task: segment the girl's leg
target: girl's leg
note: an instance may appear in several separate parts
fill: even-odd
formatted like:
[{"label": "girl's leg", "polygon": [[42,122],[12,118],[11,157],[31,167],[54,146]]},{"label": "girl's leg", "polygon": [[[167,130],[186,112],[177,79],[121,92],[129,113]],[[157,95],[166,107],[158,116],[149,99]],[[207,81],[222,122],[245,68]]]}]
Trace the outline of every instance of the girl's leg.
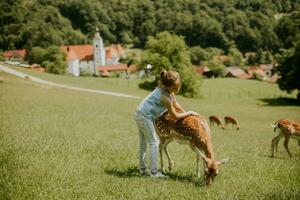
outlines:
[{"label": "girl's leg", "polygon": [[146,151],[147,147],[146,140],[143,133],[139,129],[139,156],[140,168],[143,172],[147,168],[145,160],[146,156]]},{"label": "girl's leg", "polygon": [[149,144],[150,148],[150,169],[152,173],[156,173],[157,171],[157,156],[158,152],[159,140],[155,131],[154,124],[153,124],[152,120],[145,118],[145,130],[144,135],[146,139]]},{"label": "girl's leg", "polygon": [[144,135],[145,129],[145,124],[144,120],[142,116],[135,115],[135,119],[137,124],[138,129],[139,141],[139,150],[138,154],[140,167],[140,170],[143,171],[147,168],[146,161],[145,162],[146,154],[147,145],[146,143],[146,139]]}]

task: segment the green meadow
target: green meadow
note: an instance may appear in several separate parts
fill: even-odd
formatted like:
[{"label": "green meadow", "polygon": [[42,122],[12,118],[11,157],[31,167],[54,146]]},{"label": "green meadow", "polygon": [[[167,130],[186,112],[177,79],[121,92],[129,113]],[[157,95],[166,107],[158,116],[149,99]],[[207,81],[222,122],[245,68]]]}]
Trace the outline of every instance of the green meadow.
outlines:
[{"label": "green meadow", "polygon": [[300,199],[300,149],[296,140],[290,140],[289,147],[294,157],[290,158],[283,147],[283,141],[279,142],[278,151],[272,159],[270,155],[271,139],[276,136],[271,125],[277,120],[283,118],[300,119],[300,105],[291,99],[295,94],[287,94],[279,90],[277,85],[253,80],[241,80],[228,78],[203,80],[201,89],[202,97],[193,99],[178,96],[177,99],[186,110],[193,110],[208,118],[209,115],[234,115],[240,120],[240,132],[228,126],[225,131],[217,127],[211,127],[213,143],[216,156],[219,159],[230,157],[230,161],[222,166],[219,174],[210,188],[206,187],[203,180],[195,177],[196,163],[196,156],[187,145],[180,145],[175,142],[169,146],[174,162],[174,169],[166,174],[170,177],[162,180],[139,176],[137,152],[138,148],[138,138],[136,126],[132,116],[137,105],[148,92],[137,87],[138,80],[104,78],[61,76],[35,72],[24,69],[13,68],[52,82],[85,88],[114,91],[139,96],[140,100],[75,91],[47,86],[0,72],[3,81],[0,85],[0,199],[194,199]]}]

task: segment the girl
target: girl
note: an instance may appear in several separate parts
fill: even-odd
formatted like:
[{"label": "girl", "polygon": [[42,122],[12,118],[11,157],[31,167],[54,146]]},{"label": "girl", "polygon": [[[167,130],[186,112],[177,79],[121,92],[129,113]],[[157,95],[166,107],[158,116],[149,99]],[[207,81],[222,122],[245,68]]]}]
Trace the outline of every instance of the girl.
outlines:
[{"label": "girl", "polygon": [[[163,174],[157,170],[157,158],[159,141],[157,136],[155,130],[153,122],[155,118],[159,117],[163,112],[167,110],[176,120],[178,120],[190,115],[199,115],[195,112],[191,111],[180,113],[176,112],[175,108],[180,108],[180,110],[183,110],[175,98],[175,93],[179,92],[180,86],[180,77],[178,72],[169,70],[163,70],[160,75],[160,81],[159,86],[152,91],[139,105],[134,115],[138,127],[139,137],[139,151],[140,173],[143,175],[147,175],[153,177],[167,177]],[[147,142],[150,147],[150,171],[147,167],[145,162],[146,150]]]}]

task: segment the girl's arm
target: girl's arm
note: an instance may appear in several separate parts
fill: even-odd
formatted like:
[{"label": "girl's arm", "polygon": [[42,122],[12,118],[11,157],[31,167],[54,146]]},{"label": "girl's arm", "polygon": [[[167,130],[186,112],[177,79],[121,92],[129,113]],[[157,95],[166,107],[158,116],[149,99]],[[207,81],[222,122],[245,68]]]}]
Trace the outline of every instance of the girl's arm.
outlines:
[{"label": "girl's arm", "polygon": [[173,105],[172,104],[171,100],[167,96],[163,95],[162,94],[161,101],[163,104],[167,109],[170,114],[177,120],[184,118],[190,115],[200,115],[195,112],[193,111],[181,112],[183,113],[176,112],[176,111]]},{"label": "girl's arm", "polygon": [[174,100],[173,101],[173,106],[175,109],[175,110],[183,112],[185,112],[185,110],[183,108],[177,101],[174,94],[171,94]]}]

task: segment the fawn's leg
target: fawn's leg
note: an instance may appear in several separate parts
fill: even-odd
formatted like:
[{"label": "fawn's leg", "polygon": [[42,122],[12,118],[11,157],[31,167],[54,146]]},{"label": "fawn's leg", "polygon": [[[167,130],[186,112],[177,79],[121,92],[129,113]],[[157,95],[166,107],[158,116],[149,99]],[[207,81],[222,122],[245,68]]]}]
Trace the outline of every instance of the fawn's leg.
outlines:
[{"label": "fawn's leg", "polygon": [[278,135],[277,136],[273,138],[271,146],[271,157],[274,157],[274,150],[276,147],[276,153],[277,151],[277,147],[280,140],[283,136],[280,134]]},{"label": "fawn's leg", "polygon": [[292,155],[289,150],[288,148],[289,138],[291,137],[285,137],[284,146],[290,157],[292,157]]},{"label": "fawn's leg", "polygon": [[173,140],[169,139],[171,140],[167,140],[165,143],[164,148],[163,146],[164,151],[167,156],[168,162],[168,168],[170,171],[173,167],[173,161],[168,150],[168,144]]}]

